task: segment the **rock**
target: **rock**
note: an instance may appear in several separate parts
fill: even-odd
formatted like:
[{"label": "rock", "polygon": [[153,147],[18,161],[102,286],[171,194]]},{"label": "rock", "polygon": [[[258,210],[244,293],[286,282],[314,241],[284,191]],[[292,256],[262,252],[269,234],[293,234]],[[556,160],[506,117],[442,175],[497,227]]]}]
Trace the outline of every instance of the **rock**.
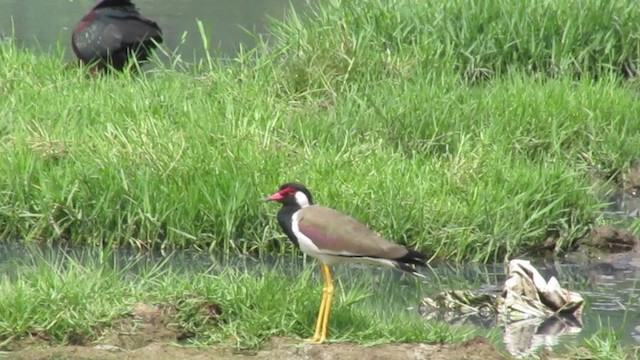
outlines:
[{"label": "rock", "polygon": [[124,351],[124,349],[118,346],[102,344],[98,345],[97,344],[94,348],[98,350],[101,350],[113,352],[117,352]]},{"label": "rock", "polygon": [[578,242],[578,246],[588,246],[597,248],[610,253],[615,253],[631,251],[638,251],[639,239],[634,234],[629,231],[608,226],[600,226],[592,229],[586,238]]},{"label": "rock", "polygon": [[609,226],[602,226],[592,229],[587,237],[578,241],[574,250],[565,256],[569,260],[579,262],[587,262],[603,264],[607,264],[615,268],[640,268],[640,239],[629,231]]}]

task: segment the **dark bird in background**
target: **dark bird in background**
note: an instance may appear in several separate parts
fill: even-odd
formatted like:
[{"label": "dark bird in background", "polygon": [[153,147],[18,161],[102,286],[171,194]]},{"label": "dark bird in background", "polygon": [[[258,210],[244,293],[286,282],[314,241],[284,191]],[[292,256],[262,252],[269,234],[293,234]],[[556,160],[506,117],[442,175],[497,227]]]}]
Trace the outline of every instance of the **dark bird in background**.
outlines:
[{"label": "dark bird in background", "polygon": [[102,0],[85,15],[75,27],[72,34],[72,47],[75,54],[82,64],[92,64],[92,72],[106,70],[110,64],[115,70],[122,71],[127,64],[132,53],[140,64],[146,62],[157,45],[153,42],[162,43],[162,31],[156,22],[146,18],[141,15],[134,4],[129,0]]}]

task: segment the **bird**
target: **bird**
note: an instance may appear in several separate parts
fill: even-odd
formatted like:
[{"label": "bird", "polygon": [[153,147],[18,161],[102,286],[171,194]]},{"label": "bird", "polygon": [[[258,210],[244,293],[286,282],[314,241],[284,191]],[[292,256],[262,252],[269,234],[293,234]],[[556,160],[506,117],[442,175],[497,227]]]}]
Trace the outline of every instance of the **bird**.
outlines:
[{"label": "bird", "polygon": [[141,63],[147,62],[152,52],[163,39],[162,30],[156,22],[142,16],[134,4],[129,0],[102,0],[89,11],[75,26],[72,32],[71,42],[73,51],[81,64],[92,64],[91,72],[106,71],[110,64],[116,71],[122,71],[128,63],[131,53]]},{"label": "bird", "polygon": [[320,261],[320,269],[324,281],[323,292],[313,337],[307,340],[313,344],[321,344],[327,340],[329,318],[334,290],[332,275],[329,266],[341,262],[359,263],[384,266],[399,269],[421,278],[427,278],[417,271],[417,266],[427,266],[427,255],[383,238],[364,224],[352,217],[332,208],[316,205],[310,192],[304,185],[296,182],[289,182],[280,186],[278,191],[265,198],[264,201],[274,201],[283,204],[277,214],[277,222],[292,243],[304,253]]},{"label": "bird", "polygon": [[11,39],[11,37],[3,32],[1,30],[0,32],[0,45],[4,43],[10,43]]}]

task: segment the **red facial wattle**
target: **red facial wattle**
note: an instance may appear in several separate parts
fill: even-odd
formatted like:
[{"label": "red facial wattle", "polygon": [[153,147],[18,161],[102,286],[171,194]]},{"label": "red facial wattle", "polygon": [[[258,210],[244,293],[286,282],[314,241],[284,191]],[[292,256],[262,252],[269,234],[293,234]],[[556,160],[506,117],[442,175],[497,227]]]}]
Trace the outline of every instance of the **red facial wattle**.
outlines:
[{"label": "red facial wattle", "polygon": [[296,189],[289,187],[282,189],[279,191],[266,198],[267,201],[281,201],[287,195],[293,193],[295,193]]}]

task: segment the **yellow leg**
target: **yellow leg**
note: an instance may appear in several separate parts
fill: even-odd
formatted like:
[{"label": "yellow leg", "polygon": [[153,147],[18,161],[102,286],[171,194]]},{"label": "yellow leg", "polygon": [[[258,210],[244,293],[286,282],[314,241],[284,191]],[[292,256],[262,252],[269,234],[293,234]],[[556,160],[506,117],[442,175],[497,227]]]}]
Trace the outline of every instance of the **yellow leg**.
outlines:
[{"label": "yellow leg", "polygon": [[325,264],[321,264],[321,272],[324,282],[322,298],[316,324],[314,335],[311,339],[308,339],[311,343],[320,344],[326,340],[327,335],[329,315],[334,288],[332,282],[332,276],[329,267]]},{"label": "yellow leg", "polygon": [[325,264],[322,264],[322,270],[324,274],[325,280],[325,287],[323,291],[325,299],[325,307],[323,313],[323,318],[322,327],[318,343],[321,343],[325,341],[327,337],[329,317],[330,317],[330,311],[333,298],[334,290],[333,281],[329,266]]},{"label": "yellow leg", "polygon": [[[326,304],[326,293],[325,289],[326,285],[324,286],[323,288],[322,297],[317,318],[314,334],[312,338],[307,340],[313,343],[318,343],[321,336],[322,322],[324,318],[324,311]],[[326,284],[326,280],[325,275],[323,270],[322,272],[322,264],[321,267],[321,275],[325,283]]]}]

